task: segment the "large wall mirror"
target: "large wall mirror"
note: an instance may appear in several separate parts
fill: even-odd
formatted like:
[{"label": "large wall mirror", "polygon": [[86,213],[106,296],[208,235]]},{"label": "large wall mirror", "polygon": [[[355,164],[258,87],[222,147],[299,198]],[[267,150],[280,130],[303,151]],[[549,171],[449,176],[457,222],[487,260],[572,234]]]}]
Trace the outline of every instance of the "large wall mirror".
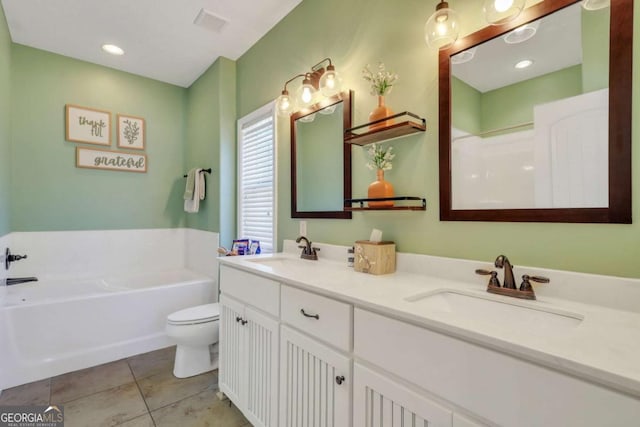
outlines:
[{"label": "large wall mirror", "polygon": [[291,115],[291,218],[328,218],[351,219],[351,213],[344,210],[346,199],[351,199],[351,146],[344,143],[344,132],[351,127],[352,92],[345,92],[324,100],[319,103]]},{"label": "large wall mirror", "polygon": [[588,10],[575,0],[542,1],[525,10],[515,22],[505,25],[488,27],[458,41],[453,47],[440,51],[440,220],[631,223],[631,112],[633,0],[611,0],[610,6],[597,10]]}]

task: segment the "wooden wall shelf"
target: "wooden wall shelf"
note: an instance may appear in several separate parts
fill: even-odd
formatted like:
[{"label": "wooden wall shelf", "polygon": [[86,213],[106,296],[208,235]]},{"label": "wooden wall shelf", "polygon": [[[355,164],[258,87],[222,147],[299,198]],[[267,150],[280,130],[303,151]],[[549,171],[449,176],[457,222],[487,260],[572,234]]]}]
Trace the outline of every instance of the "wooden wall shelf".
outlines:
[{"label": "wooden wall shelf", "polygon": [[[344,211],[372,211],[377,210],[382,211],[397,210],[426,211],[426,199],[424,198],[408,196],[397,196],[399,197],[379,198],[349,199],[344,202],[347,204],[359,204],[359,206],[353,207],[345,207]],[[386,207],[369,207],[364,204],[371,201],[419,201],[420,205],[410,205]]]},{"label": "wooden wall shelf", "polygon": [[[360,146],[383,141],[419,132],[424,132],[426,129],[426,119],[420,117],[412,113],[406,111],[355,127],[345,130],[344,139],[345,143],[360,145]],[[396,123],[387,126],[383,126],[370,130],[369,126],[379,123],[394,119],[392,120],[400,119]]]}]

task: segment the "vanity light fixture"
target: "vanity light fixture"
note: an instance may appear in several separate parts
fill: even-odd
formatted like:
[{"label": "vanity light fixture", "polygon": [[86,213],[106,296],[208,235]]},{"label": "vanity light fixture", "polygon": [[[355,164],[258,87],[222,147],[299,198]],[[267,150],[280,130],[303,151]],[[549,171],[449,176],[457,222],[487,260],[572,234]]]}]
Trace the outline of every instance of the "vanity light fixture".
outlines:
[{"label": "vanity light fixture", "polygon": [[459,27],[457,13],[452,9],[450,9],[448,3],[442,0],[436,7],[436,10],[429,18],[425,24],[424,29],[425,40],[428,46],[433,49],[441,49],[452,45],[457,40],[459,33]]},{"label": "vanity light fixture", "polygon": [[117,46],[112,44],[103,44],[102,46],[102,50],[113,55],[115,55],[120,56],[124,54],[124,50]]},{"label": "vanity light fixture", "polygon": [[527,59],[517,62],[514,67],[517,69],[522,69],[530,67],[534,62],[534,61]]},{"label": "vanity light fixture", "polygon": [[519,15],[524,8],[525,0],[485,0],[483,4],[483,10],[485,18],[490,25],[501,25],[511,21],[519,16]]},{"label": "vanity light fixture", "polygon": [[[276,109],[278,114],[282,116],[288,116],[299,108],[304,108],[312,105],[320,101],[322,97],[330,97],[339,94],[342,88],[342,80],[330,58],[326,58],[311,67],[311,71],[303,74],[299,74],[290,79],[285,83],[283,91],[276,101]],[[292,97],[287,89],[287,84],[300,77],[304,78],[302,84],[296,92],[295,98]],[[326,68],[322,65],[328,61]]]},{"label": "vanity light fixture", "polygon": [[598,10],[606,8],[610,6],[610,0],[584,0],[582,3],[582,7],[586,10],[591,11]]},{"label": "vanity light fixture", "polygon": [[519,27],[511,31],[502,37],[506,44],[516,44],[521,43],[533,37],[536,33],[540,25],[540,21],[538,20],[525,25]]}]

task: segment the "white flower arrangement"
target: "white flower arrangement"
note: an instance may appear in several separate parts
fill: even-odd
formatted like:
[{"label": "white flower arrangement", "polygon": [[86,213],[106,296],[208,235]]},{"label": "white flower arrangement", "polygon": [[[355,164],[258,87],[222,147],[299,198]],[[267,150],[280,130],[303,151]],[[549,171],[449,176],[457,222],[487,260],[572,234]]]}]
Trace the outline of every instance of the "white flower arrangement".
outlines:
[{"label": "white flower arrangement", "polygon": [[362,73],[364,79],[369,82],[371,95],[383,96],[391,91],[394,84],[399,78],[398,74],[386,71],[384,63],[379,62],[378,67],[378,71],[374,74],[371,70],[369,64],[368,64],[363,68]]},{"label": "white flower arrangement", "polygon": [[389,147],[385,150],[376,143],[372,143],[368,148],[367,153],[370,159],[366,165],[369,170],[379,169],[387,171],[392,169],[392,159],[396,156],[392,152],[393,147]]}]

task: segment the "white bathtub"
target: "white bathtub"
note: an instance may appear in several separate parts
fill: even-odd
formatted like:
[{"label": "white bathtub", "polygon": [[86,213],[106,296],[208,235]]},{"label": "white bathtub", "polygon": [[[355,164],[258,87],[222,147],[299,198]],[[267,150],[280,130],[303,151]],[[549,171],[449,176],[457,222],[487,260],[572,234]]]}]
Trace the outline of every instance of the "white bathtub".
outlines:
[{"label": "white bathtub", "polygon": [[217,297],[215,281],[209,277],[184,269],[139,274],[135,273],[98,279],[49,279],[7,287],[0,290],[0,390],[29,382],[96,365],[171,345],[164,331],[166,316],[176,310],[215,301]]}]

